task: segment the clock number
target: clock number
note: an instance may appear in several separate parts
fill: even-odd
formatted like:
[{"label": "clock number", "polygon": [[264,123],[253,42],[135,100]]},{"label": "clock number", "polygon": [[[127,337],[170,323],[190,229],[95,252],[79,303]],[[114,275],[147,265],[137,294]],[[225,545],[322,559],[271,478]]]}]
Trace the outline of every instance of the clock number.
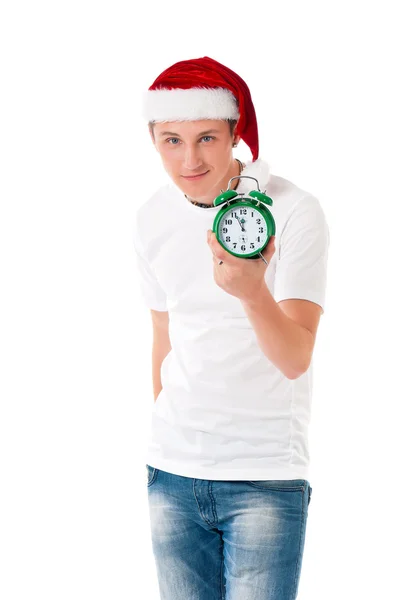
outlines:
[{"label": "clock number", "polygon": [[242,245],[241,248],[242,251],[245,251],[246,249],[246,245]]},{"label": "clock number", "polygon": [[257,239],[258,242],[262,241],[260,240],[260,236],[258,236]]},{"label": "clock number", "polygon": [[224,227],[222,230],[223,233],[227,233],[228,231],[227,227]]},{"label": "clock number", "polygon": [[230,219],[225,219],[225,223],[226,225],[230,225],[232,224],[232,220]]},{"label": "clock number", "polygon": [[259,229],[259,233],[263,233],[264,230],[263,227],[260,227]]},{"label": "clock number", "polygon": [[257,224],[260,224],[261,222],[261,218],[257,218],[256,220]]},{"label": "clock number", "polygon": [[225,241],[230,242],[230,236],[226,236]]},{"label": "clock number", "polygon": [[255,245],[254,247],[254,243],[251,242],[250,245],[251,249],[254,249]]},{"label": "clock number", "polygon": [[245,214],[246,216],[247,212],[247,209],[245,208],[241,209],[243,208],[240,209],[240,214]]},{"label": "clock number", "polygon": [[236,248],[237,242],[234,242],[233,245],[234,248]]}]

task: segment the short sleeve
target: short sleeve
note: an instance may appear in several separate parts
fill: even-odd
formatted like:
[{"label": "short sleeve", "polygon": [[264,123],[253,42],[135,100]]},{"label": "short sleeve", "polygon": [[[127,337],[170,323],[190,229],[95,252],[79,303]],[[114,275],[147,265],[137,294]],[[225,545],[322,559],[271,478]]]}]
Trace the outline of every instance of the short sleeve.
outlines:
[{"label": "short sleeve", "polygon": [[168,311],[166,294],[159,284],[147,259],[144,254],[136,222],[133,231],[133,242],[136,253],[139,279],[140,291],[143,301],[148,308],[159,311]]},{"label": "short sleeve", "polygon": [[329,230],[324,212],[317,198],[310,195],[304,197],[296,204],[288,218],[280,236],[278,259],[275,276],[274,297],[277,302],[287,299],[304,299],[314,302],[322,307],[322,313],[324,312],[326,291],[328,254],[330,239]]}]

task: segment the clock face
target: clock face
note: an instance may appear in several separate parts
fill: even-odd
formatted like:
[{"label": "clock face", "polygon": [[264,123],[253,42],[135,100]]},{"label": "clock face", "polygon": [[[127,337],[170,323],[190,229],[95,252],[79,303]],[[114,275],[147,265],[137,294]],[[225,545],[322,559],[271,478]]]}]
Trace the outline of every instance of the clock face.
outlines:
[{"label": "clock face", "polygon": [[266,220],[261,212],[254,206],[246,204],[241,206],[237,205],[228,208],[220,220],[218,227],[218,236],[225,247],[232,252],[241,255],[249,255],[259,250],[266,244],[268,237],[268,229]]}]

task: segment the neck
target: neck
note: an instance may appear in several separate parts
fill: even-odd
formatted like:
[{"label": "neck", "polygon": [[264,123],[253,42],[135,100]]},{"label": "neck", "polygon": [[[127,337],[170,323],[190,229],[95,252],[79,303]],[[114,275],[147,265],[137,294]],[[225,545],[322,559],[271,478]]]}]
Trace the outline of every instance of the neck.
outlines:
[{"label": "neck", "polygon": [[[204,196],[194,198],[188,197],[185,193],[185,197],[194,204],[198,205],[202,205],[205,207],[209,207],[213,206],[214,199],[218,196],[222,189],[226,192],[227,186],[227,182],[233,177],[238,176],[241,172],[243,168],[243,164],[237,159],[233,159],[231,166],[228,172],[221,182],[210,192]],[[231,182],[230,189],[236,189],[238,185],[240,180],[238,179]]]}]

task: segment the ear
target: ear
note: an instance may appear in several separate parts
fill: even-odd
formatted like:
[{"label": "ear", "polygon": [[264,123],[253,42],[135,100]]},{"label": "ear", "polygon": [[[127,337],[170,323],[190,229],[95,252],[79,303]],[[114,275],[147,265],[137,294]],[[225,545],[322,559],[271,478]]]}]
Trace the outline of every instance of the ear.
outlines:
[{"label": "ear", "polygon": [[237,134],[236,129],[235,127],[234,136],[233,143],[237,145],[238,145],[241,138],[240,135]]},{"label": "ear", "polygon": [[152,141],[153,144],[157,152],[158,151],[159,151],[157,146],[155,138],[151,128],[149,124],[148,126],[149,134],[150,134]]}]

